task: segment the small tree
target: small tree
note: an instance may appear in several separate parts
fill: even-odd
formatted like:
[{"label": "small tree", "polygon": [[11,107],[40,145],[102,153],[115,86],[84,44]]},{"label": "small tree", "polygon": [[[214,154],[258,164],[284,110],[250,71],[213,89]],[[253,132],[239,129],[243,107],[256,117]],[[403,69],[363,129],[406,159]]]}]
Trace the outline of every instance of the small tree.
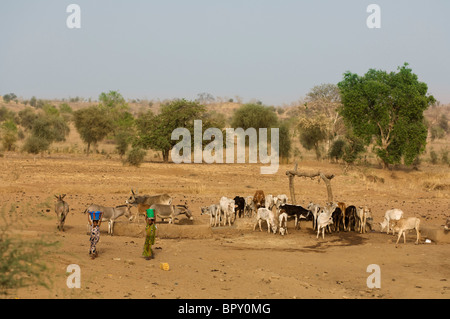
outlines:
[{"label": "small tree", "polygon": [[329,133],[328,129],[329,125],[329,121],[323,116],[318,116],[314,118],[302,118],[299,120],[300,140],[302,146],[309,150],[315,150],[316,158],[318,161],[321,157],[320,144],[327,140]]},{"label": "small tree", "polygon": [[270,128],[275,127],[278,123],[278,118],[274,110],[266,106],[258,104],[244,104],[238,109],[234,112],[231,122],[231,128],[242,128],[245,130],[249,128],[254,128],[257,130],[260,128]]},{"label": "small tree", "polygon": [[91,144],[96,144],[105,138],[108,134],[112,132],[113,128],[113,123],[111,118],[108,114],[106,110],[97,106],[90,106],[92,107],[85,108],[78,110],[73,113],[75,126],[81,138],[87,145],[86,155],[89,156],[90,148]]},{"label": "small tree", "polygon": [[1,126],[1,138],[2,144],[5,150],[7,151],[11,151],[15,149],[15,144],[18,138],[18,130],[16,125],[13,120],[10,120],[3,122]]},{"label": "small tree", "polygon": [[33,123],[31,130],[31,135],[27,138],[23,147],[24,150],[29,153],[36,154],[46,151],[53,142],[59,142],[64,141],[66,136],[69,134],[70,130],[67,124],[64,119],[59,116],[54,115],[50,115],[43,113],[45,114],[39,114]]}]

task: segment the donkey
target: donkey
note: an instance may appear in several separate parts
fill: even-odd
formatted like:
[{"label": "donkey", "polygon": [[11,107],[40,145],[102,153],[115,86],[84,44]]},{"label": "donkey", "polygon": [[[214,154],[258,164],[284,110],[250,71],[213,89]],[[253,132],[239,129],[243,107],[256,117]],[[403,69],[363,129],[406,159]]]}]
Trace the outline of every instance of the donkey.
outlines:
[{"label": "donkey", "polygon": [[[84,212],[85,213],[92,211],[98,211],[102,212],[102,221],[108,221],[108,234],[113,235],[114,223],[116,219],[123,215],[124,215],[131,221],[133,216],[131,215],[130,206],[128,205],[123,205],[112,207],[107,207],[95,204],[91,204]],[[87,230],[90,235],[90,223],[88,221]],[[90,222],[90,215],[88,213],[88,218]]]},{"label": "donkey", "polygon": [[68,203],[63,200],[66,195],[67,194],[62,194],[64,195],[53,195],[55,196],[57,200],[55,204],[55,212],[57,216],[57,226],[58,230],[63,231],[64,231],[64,226],[65,220],[69,212],[69,207]]},{"label": "donkey", "polygon": [[178,216],[184,214],[189,220],[193,220],[193,216],[186,204],[184,205],[172,205],[158,204],[154,204],[149,207],[150,208],[155,210],[155,212],[156,216],[160,218],[164,221],[165,219],[169,219],[169,224],[174,223],[174,219]]},{"label": "donkey", "polygon": [[126,204],[130,205],[137,206],[138,210],[134,219],[139,221],[139,215],[145,215],[146,211],[151,205],[155,204],[159,204],[170,205],[172,202],[172,198],[169,194],[152,195],[154,196],[146,195],[142,195],[138,196],[136,190],[136,194],[131,188],[131,193],[129,197],[126,201]]}]

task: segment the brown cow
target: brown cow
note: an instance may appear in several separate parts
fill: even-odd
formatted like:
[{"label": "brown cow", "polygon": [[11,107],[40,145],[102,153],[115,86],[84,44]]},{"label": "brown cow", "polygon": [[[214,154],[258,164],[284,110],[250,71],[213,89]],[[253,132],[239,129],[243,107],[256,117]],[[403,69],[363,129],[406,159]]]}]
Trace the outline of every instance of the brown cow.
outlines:
[{"label": "brown cow", "polygon": [[346,219],[346,214],[345,216],[346,208],[346,204],[343,202],[338,202],[337,205],[341,210],[342,214],[342,222],[344,231],[347,231],[346,222],[345,223]]},{"label": "brown cow", "polygon": [[257,212],[259,208],[264,207],[265,207],[265,196],[263,191],[261,190],[257,190],[253,198],[254,208],[256,212]]}]

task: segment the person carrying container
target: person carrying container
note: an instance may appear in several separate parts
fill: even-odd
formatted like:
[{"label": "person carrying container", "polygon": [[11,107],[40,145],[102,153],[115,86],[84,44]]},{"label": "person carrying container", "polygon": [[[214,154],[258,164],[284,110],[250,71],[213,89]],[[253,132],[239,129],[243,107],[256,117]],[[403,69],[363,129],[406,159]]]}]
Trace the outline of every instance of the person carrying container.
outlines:
[{"label": "person carrying container", "polygon": [[157,228],[155,222],[154,209],[147,209],[146,213],[147,213],[145,233],[146,234],[144,247],[142,255],[147,260],[153,259],[154,258],[154,254],[151,246],[154,245],[155,241],[156,230]]},{"label": "person carrying container", "polygon": [[91,226],[90,245],[89,254],[91,258],[91,259],[95,259],[98,255],[97,251],[96,246],[99,241],[100,237],[100,230],[101,218],[103,213],[99,211],[95,211],[97,212],[89,212],[88,219],[89,223]]}]

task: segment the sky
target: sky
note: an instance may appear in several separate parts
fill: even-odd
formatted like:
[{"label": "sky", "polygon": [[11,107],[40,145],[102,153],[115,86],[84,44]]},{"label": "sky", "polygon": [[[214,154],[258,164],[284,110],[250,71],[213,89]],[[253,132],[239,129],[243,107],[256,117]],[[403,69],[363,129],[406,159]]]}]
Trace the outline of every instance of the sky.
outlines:
[{"label": "sky", "polygon": [[[428,92],[443,104],[450,103],[450,0],[398,0],[394,1],[332,0],[301,1],[297,0],[167,0],[161,1],[128,0],[1,0],[0,5],[0,95],[11,93],[23,98],[63,99],[76,96],[97,99],[100,93],[115,90],[128,99],[163,99],[184,98],[192,100],[204,92],[220,97],[233,98],[238,95],[244,102],[258,100],[267,105],[282,106],[302,99],[316,85],[340,82],[346,70],[363,76],[371,68],[392,72],[407,61],[419,80],[428,84]],[[80,9],[80,28],[69,28],[66,22],[72,13],[65,11],[70,4],[77,4]],[[371,3],[380,7],[380,28],[369,28],[366,21],[372,13],[366,10]]]}]

